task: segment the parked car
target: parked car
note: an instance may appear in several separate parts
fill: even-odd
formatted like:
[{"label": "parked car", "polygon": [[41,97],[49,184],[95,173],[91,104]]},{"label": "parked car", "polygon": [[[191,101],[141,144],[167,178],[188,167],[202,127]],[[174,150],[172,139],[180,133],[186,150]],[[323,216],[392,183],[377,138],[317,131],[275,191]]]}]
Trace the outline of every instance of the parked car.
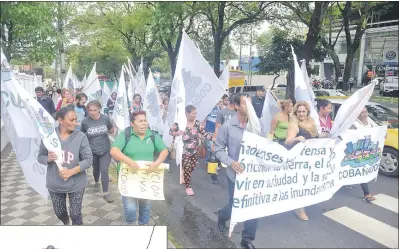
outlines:
[{"label": "parked car", "polygon": [[332,89],[320,89],[318,90],[313,90],[314,93],[316,97],[324,97],[322,96],[329,97],[340,97],[347,98],[348,96],[343,92],[338,90]]},{"label": "parked car", "polygon": [[393,96],[398,96],[399,94],[399,84],[398,77],[396,76],[388,76],[390,77],[386,77],[384,81],[381,82],[380,89],[380,94],[382,94],[384,96],[392,95]]},{"label": "parked car", "polygon": [[[380,167],[379,172],[383,175],[389,176],[393,176],[397,177],[399,173],[398,170],[399,153],[398,138],[399,133],[398,132],[399,125],[398,118],[398,114],[390,109],[380,104],[373,102],[369,102],[366,106],[370,117],[376,124],[381,125],[388,123],[387,136],[385,140],[382,156],[380,163]],[[340,107],[344,103],[344,99],[338,99],[334,98],[328,99],[332,104],[331,118],[333,121]]]},{"label": "parked car", "polygon": [[276,92],[279,93],[285,93],[286,91],[286,87],[288,87],[284,84],[279,84],[272,89],[271,90]]},{"label": "parked car", "polygon": [[229,93],[236,93],[240,94],[241,93],[245,93],[252,97],[256,95],[256,87],[258,86],[239,86],[235,87],[232,87],[228,89]]}]

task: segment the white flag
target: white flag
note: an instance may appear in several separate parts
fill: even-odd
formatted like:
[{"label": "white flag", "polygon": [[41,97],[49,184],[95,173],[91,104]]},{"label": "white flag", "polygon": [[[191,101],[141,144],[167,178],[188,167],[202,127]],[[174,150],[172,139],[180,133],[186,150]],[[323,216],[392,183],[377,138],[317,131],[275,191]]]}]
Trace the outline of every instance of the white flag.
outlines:
[{"label": "white flag", "polygon": [[117,94],[117,98],[115,104],[113,115],[113,119],[117,128],[121,131],[128,127],[130,124],[129,116],[128,103],[127,95],[126,91],[124,74],[124,70],[122,67]]},{"label": "white flag", "polygon": [[[28,184],[47,200],[48,196],[48,191],[46,187],[46,176],[47,166],[40,164],[37,159],[41,138],[48,151],[56,152],[59,158],[56,162],[60,170],[62,170],[62,158],[61,144],[55,131],[54,120],[50,114],[22,87],[18,83],[13,76],[12,70],[7,60],[1,50],[1,85],[2,91],[1,108],[2,115],[7,133],[23,172]],[[27,119],[31,122],[25,124],[24,130],[30,132],[26,134],[18,133],[17,126],[22,122],[26,121]],[[19,101],[18,107],[7,98],[15,93]],[[20,110],[12,108],[13,105]]]},{"label": "white flag", "polygon": [[141,98],[143,98],[145,94],[146,86],[145,77],[143,67],[143,58],[141,58],[141,63],[137,72],[135,80],[135,86],[134,93],[136,94],[140,94]]},{"label": "white flag", "polygon": [[294,63],[295,69],[295,98],[297,102],[300,101],[304,101],[308,103],[310,108],[310,117],[313,119],[319,133],[321,133],[321,128],[319,118],[314,102],[315,102],[314,97],[310,93],[311,89],[309,83],[306,83],[298,63],[297,58],[292,46],[291,46]]},{"label": "white flag", "polygon": [[247,109],[248,121],[247,128],[246,130],[253,133],[257,135],[261,135],[261,127],[260,123],[253,106],[251,102],[248,98],[245,97],[246,105]]},{"label": "white flag", "polygon": [[270,131],[271,127],[271,122],[273,118],[279,111],[279,106],[277,101],[272,94],[270,90],[267,90],[267,91],[263,108],[261,121],[262,131],[263,135],[267,135]]},{"label": "white flag", "polygon": [[107,106],[108,101],[111,96],[111,91],[108,86],[108,85],[104,80],[104,83],[102,93],[102,108],[103,110],[108,107]]},{"label": "white flag", "polygon": [[180,81],[184,83],[185,93],[185,101],[184,106],[191,105],[195,106],[197,109],[197,120],[202,121],[204,120],[219,101],[225,92],[224,88],[208,63],[203,57],[192,41],[184,31],[179,51],[174,78],[172,83],[171,92],[168,109],[168,127],[165,127],[163,138],[166,145],[169,146],[172,140],[169,134],[169,129],[173,123],[176,112],[177,99],[182,96],[177,95],[178,84]]},{"label": "white flag", "polygon": [[154,131],[158,131],[163,130],[164,126],[162,120],[163,112],[161,108],[162,104],[160,96],[152,74],[150,70],[150,72],[147,81],[146,91],[145,94],[143,104],[143,108],[146,112],[147,116],[147,120],[149,124],[150,129]]},{"label": "white flag", "polygon": [[71,64],[64,80],[64,83],[63,87],[64,89],[68,89],[72,91],[70,92],[74,92],[74,82],[73,77]]},{"label": "white flag", "polygon": [[219,101],[226,91],[208,63],[200,53],[198,49],[184,31],[180,47],[178,60],[182,61],[176,65],[175,77],[179,77],[184,82],[185,90],[185,105],[194,105],[197,109],[197,118],[200,122],[204,120]]},{"label": "white flag", "polygon": [[87,78],[86,74],[85,74],[82,80],[81,84],[81,88],[85,89],[87,86],[86,87],[87,83]]},{"label": "white flag", "polygon": [[228,89],[229,85],[230,71],[230,67],[229,63],[227,63],[222,73],[219,78],[220,81],[224,88],[224,89]]},{"label": "white flag", "polygon": [[301,69],[302,74],[306,85],[308,85],[308,88],[307,88],[311,99],[314,101],[316,98],[311,86],[308,75],[306,67],[306,61],[304,60],[302,60]]},{"label": "white flag", "polygon": [[347,99],[344,102],[340,107],[333,123],[332,128],[329,134],[333,137],[337,137],[343,132],[351,127],[369,100],[373,92],[375,86],[375,82],[374,82],[358,90],[351,96]]},{"label": "white flag", "polygon": [[83,90],[83,91],[87,96],[88,97],[87,102],[89,102],[93,100],[96,100],[102,103],[102,92],[101,87],[96,71],[96,63],[95,63],[87,79],[86,89],[85,87]]}]

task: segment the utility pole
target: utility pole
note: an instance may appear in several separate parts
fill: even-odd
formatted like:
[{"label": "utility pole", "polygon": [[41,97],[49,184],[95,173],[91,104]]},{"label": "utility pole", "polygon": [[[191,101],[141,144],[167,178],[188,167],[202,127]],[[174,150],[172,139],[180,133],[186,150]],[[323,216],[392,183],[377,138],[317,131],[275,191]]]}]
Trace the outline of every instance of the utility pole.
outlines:
[{"label": "utility pole", "polygon": [[61,40],[59,46],[60,66],[60,88],[62,88],[64,84],[65,75],[66,75],[65,63],[65,59],[64,40],[63,42],[64,36],[64,18],[62,7],[62,2],[58,2],[58,27],[59,35],[61,36]]},{"label": "utility pole", "polygon": [[252,65],[251,61],[252,55],[252,30],[253,28],[251,24],[250,29],[250,39],[249,43],[250,47],[249,56],[248,68],[249,76],[249,85],[253,85],[251,84],[252,78],[252,70],[251,65]]},{"label": "utility pole", "polygon": [[55,77],[55,82],[58,89],[60,85],[58,79],[58,56],[56,56],[55,61],[55,66],[54,71],[55,69],[55,75],[54,73]]}]

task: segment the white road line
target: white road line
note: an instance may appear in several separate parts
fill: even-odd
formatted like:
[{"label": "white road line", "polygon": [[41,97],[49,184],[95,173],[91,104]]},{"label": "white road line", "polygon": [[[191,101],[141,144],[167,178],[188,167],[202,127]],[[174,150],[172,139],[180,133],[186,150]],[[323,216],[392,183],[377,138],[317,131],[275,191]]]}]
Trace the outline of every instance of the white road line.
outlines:
[{"label": "white road line", "polygon": [[376,200],[371,202],[376,205],[377,205],[393,212],[398,213],[398,199],[384,194],[380,194],[373,196],[377,199]]},{"label": "white road line", "polygon": [[398,248],[398,229],[361,213],[344,206],[340,208],[326,212],[323,215],[363,235],[387,247],[392,248]]}]

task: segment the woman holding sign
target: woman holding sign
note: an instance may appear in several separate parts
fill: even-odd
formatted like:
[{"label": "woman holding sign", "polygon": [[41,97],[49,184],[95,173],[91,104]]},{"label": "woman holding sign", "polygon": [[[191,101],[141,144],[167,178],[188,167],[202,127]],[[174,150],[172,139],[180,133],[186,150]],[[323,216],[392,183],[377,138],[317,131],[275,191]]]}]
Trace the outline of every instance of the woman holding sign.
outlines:
[{"label": "woman holding sign", "polygon": [[81,214],[84,191],[88,183],[86,171],[92,165],[93,159],[91,149],[86,135],[80,131],[75,130],[77,123],[77,117],[73,107],[63,107],[58,111],[56,115],[59,125],[55,130],[60,140],[63,154],[62,162],[63,170],[59,171],[55,161],[58,159],[56,153],[48,151],[42,141],[38,156],[38,162],[48,166],[46,180],[46,185],[53,203],[53,207],[56,215],[65,225],[69,225],[69,217],[66,202],[67,195],[69,196],[70,210],[70,216],[72,221],[72,225],[83,225],[82,212]]},{"label": "woman holding sign", "polygon": [[192,105],[188,105],[185,109],[187,120],[187,126],[184,132],[180,130],[177,123],[175,123],[170,130],[170,135],[174,137],[183,135],[183,146],[182,167],[184,179],[186,186],[186,191],[187,195],[192,196],[194,195],[191,185],[191,175],[195,168],[198,161],[197,157],[199,144],[200,143],[201,135],[208,138],[208,139],[212,139],[213,134],[205,132],[205,127],[201,125],[200,121],[196,120],[197,113],[196,108]]},{"label": "woman holding sign", "polygon": [[[287,137],[285,141],[285,148],[289,149],[293,148],[296,144],[300,142],[304,142],[305,140],[315,138],[319,136],[315,122],[310,116],[310,108],[308,103],[303,101],[298,101],[295,105],[293,109],[293,117],[288,127]],[[299,219],[306,221],[309,220],[303,208],[299,208],[301,209],[294,210]]]},{"label": "woman holding sign", "polygon": [[[131,116],[131,127],[126,128],[125,132],[121,132],[117,137],[112,145],[110,153],[114,159],[125,164],[134,170],[140,169],[136,161],[147,161],[152,162],[149,166],[149,171],[152,172],[165,160],[168,154],[168,151],[160,136],[157,134],[153,134],[148,127],[148,123],[146,118],[146,114],[145,111],[133,112]],[[139,217],[138,221],[139,225],[147,225],[150,219],[151,209],[151,201],[146,199],[140,199],[126,196],[122,196],[122,200],[125,214],[125,222],[129,225],[133,224],[136,220],[136,210],[139,209]],[[154,152],[160,152],[158,157],[154,162]],[[120,165],[118,163],[118,173],[120,169]]]}]

